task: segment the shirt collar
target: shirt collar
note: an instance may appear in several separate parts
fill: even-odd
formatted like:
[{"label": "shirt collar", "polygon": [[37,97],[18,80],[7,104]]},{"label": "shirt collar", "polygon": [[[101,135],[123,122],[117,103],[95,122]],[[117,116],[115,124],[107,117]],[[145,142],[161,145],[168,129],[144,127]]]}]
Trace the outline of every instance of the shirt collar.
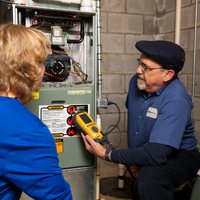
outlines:
[{"label": "shirt collar", "polygon": [[149,98],[156,95],[157,96],[158,96],[163,92],[167,85],[165,85],[165,86],[158,90],[151,93],[150,92],[148,96],[147,96],[145,91],[142,91],[143,97],[146,98],[144,99]]},{"label": "shirt collar", "polygon": [[155,93],[158,97],[163,91],[166,87],[168,85],[166,85],[160,89],[156,91],[155,92]]},{"label": "shirt collar", "polygon": [[167,86],[176,80],[179,80],[178,76],[176,79],[171,82],[160,89],[156,91],[151,93],[147,96],[146,97],[146,92],[143,91],[143,96],[146,98],[150,98],[150,97],[155,95],[159,96],[165,89]]},{"label": "shirt collar", "polygon": [[166,85],[162,88],[156,91],[155,92],[158,97],[162,92],[163,92],[166,87],[172,83],[177,80],[179,80],[179,78],[177,76],[176,79],[175,79],[168,84]]}]

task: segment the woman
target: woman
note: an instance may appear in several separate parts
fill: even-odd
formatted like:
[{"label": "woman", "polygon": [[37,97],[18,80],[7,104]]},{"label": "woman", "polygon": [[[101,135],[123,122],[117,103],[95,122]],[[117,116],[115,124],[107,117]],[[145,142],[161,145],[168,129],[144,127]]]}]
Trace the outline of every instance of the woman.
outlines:
[{"label": "woman", "polygon": [[16,200],[20,198],[22,191],[34,199],[49,199],[72,200],[71,190],[69,185],[63,178],[62,171],[58,165],[58,161],[55,143],[53,138],[49,130],[41,121],[41,120],[26,109],[23,104],[30,102],[33,98],[32,91],[38,91],[42,81],[44,71],[44,67],[43,63],[50,49],[50,44],[46,36],[39,30],[9,23],[0,28],[0,116],[0,126],[1,124],[0,136],[0,200]]}]

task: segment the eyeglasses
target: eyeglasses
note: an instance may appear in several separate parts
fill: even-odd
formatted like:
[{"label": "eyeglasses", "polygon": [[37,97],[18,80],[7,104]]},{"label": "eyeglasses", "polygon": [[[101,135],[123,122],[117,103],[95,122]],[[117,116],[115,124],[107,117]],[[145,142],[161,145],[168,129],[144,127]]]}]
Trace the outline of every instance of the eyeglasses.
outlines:
[{"label": "eyeglasses", "polygon": [[164,69],[162,68],[151,68],[142,62],[141,61],[140,59],[137,59],[139,67],[141,65],[144,71],[149,70],[160,69]]}]

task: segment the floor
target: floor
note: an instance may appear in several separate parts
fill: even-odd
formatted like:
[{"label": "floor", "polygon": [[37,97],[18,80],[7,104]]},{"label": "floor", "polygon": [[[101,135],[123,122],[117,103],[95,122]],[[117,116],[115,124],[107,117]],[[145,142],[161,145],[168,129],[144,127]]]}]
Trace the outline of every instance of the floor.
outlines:
[{"label": "floor", "polygon": [[122,198],[112,197],[101,195],[100,196],[100,200],[131,200],[133,199]]},{"label": "floor", "polygon": [[[118,177],[119,169],[119,168],[117,164],[113,165],[107,166],[101,166],[100,169],[100,180],[104,178],[114,177]],[[116,196],[118,195],[110,196],[106,196],[100,193],[100,200],[132,200],[132,198],[120,198]],[[117,182],[116,185],[118,184]]]}]

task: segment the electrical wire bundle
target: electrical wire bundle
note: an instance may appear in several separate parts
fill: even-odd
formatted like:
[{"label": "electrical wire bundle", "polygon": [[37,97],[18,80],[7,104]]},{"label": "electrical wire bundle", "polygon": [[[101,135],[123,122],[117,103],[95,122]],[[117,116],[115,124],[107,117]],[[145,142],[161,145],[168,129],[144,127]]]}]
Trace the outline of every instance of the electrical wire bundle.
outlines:
[{"label": "electrical wire bundle", "polygon": [[[108,105],[115,105],[118,110],[119,115],[118,120],[116,124],[117,125],[110,125],[107,129],[106,133],[104,135],[106,136],[116,128],[118,128],[118,129],[120,133],[120,141],[119,143],[115,148],[107,138],[107,141],[106,142],[110,148],[115,149],[120,145],[122,139],[121,136],[121,132],[118,126],[118,125],[120,121],[121,116],[120,112],[120,108],[119,107],[116,103],[110,101],[109,100]],[[125,172],[124,176],[124,178],[127,171],[128,171],[131,176],[132,180],[135,181],[135,178],[129,166],[127,165],[125,165],[127,169]],[[110,128],[113,127],[112,129],[108,131],[109,127]],[[126,183],[128,186],[130,185],[126,182]]]},{"label": "electrical wire bundle", "polygon": [[[57,48],[54,44],[52,50],[52,55],[48,56],[48,62],[45,63],[45,73],[44,80],[47,81],[64,81],[70,73],[71,76],[80,77],[80,78],[82,82],[86,82],[87,80],[88,75],[81,70],[85,67],[85,66],[84,62],[81,66],[81,62],[80,62],[84,44],[85,36],[85,34],[83,34],[83,39],[82,48],[80,54],[78,63],[74,58],[73,53],[74,44],[68,43],[69,53],[69,54],[64,51],[64,50],[57,46]],[[32,20],[32,27],[34,26],[34,22],[36,19],[46,17],[51,15],[49,14],[42,14],[44,15],[39,15]],[[68,42],[69,41],[73,41],[69,39],[71,38],[67,32],[63,32],[64,37],[67,37]],[[66,17],[70,16],[73,20],[74,19],[78,18],[78,16],[74,16],[70,14],[69,13]],[[39,28],[43,26],[45,21],[41,20],[41,24],[34,28]],[[78,24],[78,29],[75,42],[77,40],[80,30],[79,23]],[[73,67],[74,67],[74,71],[70,70],[71,68],[70,59]],[[82,20],[77,19],[80,21]]]},{"label": "electrical wire bundle", "polygon": [[[51,59],[46,65],[45,68],[45,75],[44,79],[47,80],[46,76],[50,76],[54,78],[54,80],[55,82],[57,78],[57,81],[64,81],[70,73],[73,76],[74,73],[81,78],[82,83],[83,82],[87,81],[87,74],[84,73],[82,69],[83,68],[80,64],[80,63],[75,61],[71,56],[63,51],[53,50],[52,49],[53,54],[55,57]],[[59,77],[57,73],[57,75],[51,73],[51,71],[49,69],[51,68],[52,64],[53,63],[57,64],[56,61],[61,61],[60,64],[61,66],[62,61],[66,61],[65,62],[64,70],[68,73],[67,75],[63,77]],[[73,61],[72,62],[72,66],[76,67],[75,68],[75,72],[71,72],[70,70],[71,66],[69,60]],[[55,68],[59,70],[59,67],[58,66]],[[63,69],[63,65],[60,69],[61,70]]]}]

